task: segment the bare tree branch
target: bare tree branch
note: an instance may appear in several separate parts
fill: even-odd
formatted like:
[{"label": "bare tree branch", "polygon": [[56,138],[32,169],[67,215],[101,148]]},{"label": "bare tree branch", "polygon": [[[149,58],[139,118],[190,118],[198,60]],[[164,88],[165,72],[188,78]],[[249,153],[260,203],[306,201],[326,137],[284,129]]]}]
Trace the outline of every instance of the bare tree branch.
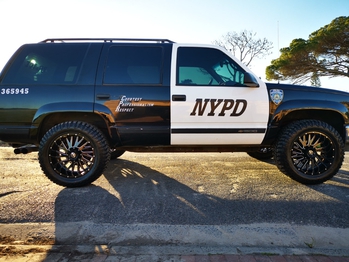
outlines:
[{"label": "bare tree branch", "polygon": [[240,33],[233,32],[229,32],[219,40],[215,40],[213,43],[217,45],[222,47],[231,52],[241,61],[248,66],[251,64],[254,59],[266,57],[264,56],[271,54],[271,50],[273,47],[273,43],[267,40],[266,38],[262,39],[256,39],[256,33],[249,31],[244,30]]}]

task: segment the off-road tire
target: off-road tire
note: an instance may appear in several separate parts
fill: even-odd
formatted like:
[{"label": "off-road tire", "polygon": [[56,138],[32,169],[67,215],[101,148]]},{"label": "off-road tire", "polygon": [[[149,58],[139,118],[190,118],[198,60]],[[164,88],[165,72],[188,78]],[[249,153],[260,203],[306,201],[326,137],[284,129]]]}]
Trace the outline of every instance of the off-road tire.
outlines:
[{"label": "off-road tire", "polygon": [[284,128],[277,141],[274,152],[274,157],[276,164],[280,171],[297,181],[304,184],[318,184],[326,181],[332,178],[339,170],[344,159],[344,144],[342,139],[338,132],[333,127],[326,123],[318,120],[300,120],[290,124]]},{"label": "off-road tire", "polygon": [[100,177],[107,166],[110,158],[110,149],[105,137],[99,129],[92,125],[84,122],[71,121],[58,124],[53,127],[45,134],[41,140],[39,148],[39,159],[40,165],[44,173],[50,180],[59,185],[67,187],[79,187],[88,185]]}]

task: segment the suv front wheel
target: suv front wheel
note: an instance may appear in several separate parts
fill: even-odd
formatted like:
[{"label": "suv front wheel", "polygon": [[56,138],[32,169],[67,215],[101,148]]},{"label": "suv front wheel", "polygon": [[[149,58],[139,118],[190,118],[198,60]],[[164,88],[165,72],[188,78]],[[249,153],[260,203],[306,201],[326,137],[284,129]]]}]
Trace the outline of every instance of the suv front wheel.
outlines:
[{"label": "suv front wheel", "polygon": [[110,159],[110,149],[104,136],[98,128],[85,122],[73,121],[61,123],[53,127],[45,134],[40,143],[39,150],[39,159],[40,165],[44,173],[50,180],[59,185],[69,187],[78,187],[87,185],[98,179],[105,169]]},{"label": "suv front wheel", "polygon": [[274,150],[274,158],[278,167],[281,171],[295,180],[304,184],[318,184],[332,178],[339,170],[344,159],[344,144],[342,139],[338,132],[331,126],[324,122],[316,120],[301,120],[290,124],[283,131],[279,137]]}]

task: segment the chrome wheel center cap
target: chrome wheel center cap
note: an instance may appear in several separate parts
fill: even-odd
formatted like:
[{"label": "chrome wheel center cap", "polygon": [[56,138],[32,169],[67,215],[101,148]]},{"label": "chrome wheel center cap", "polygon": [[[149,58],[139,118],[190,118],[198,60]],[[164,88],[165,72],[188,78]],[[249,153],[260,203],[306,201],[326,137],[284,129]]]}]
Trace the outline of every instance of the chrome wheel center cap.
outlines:
[{"label": "chrome wheel center cap", "polygon": [[74,152],[71,152],[70,155],[71,158],[76,158],[77,156],[78,155]]}]

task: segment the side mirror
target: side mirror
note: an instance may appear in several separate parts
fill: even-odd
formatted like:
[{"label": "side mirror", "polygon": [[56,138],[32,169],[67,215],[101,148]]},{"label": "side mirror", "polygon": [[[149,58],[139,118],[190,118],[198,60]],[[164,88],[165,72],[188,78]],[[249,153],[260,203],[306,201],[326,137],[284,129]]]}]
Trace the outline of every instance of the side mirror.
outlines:
[{"label": "side mirror", "polygon": [[257,81],[253,75],[247,72],[245,72],[244,77],[244,85],[248,86],[249,87],[259,87],[258,81]]}]

